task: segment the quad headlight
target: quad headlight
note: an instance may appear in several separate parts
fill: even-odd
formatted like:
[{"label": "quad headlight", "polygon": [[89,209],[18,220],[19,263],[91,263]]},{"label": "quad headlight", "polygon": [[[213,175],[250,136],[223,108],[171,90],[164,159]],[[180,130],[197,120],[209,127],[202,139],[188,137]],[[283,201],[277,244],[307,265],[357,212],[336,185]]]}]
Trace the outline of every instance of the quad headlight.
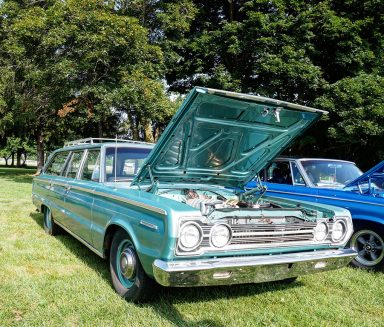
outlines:
[{"label": "quad headlight", "polygon": [[180,232],[179,240],[179,244],[182,249],[186,251],[191,251],[198,247],[200,244],[202,240],[202,231],[199,225],[193,222],[189,223],[187,223],[182,226]]},{"label": "quad headlight", "polygon": [[338,242],[342,240],[345,236],[347,231],[347,227],[345,222],[342,220],[337,220],[334,224],[332,230],[332,239],[334,242]]},{"label": "quad headlight", "polygon": [[210,238],[210,241],[212,245],[219,248],[223,247],[229,243],[231,239],[231,234],[232,236],[231,230],[229,226],[224,224],[217,224],[212,227]]},{"label": "quad headlight", "polygon": [[324,222],[319,222],[315,228],[314,231],[314,236],[315,240],[319,242],[323,241],[327,238],[328,234],[328,225]]}]

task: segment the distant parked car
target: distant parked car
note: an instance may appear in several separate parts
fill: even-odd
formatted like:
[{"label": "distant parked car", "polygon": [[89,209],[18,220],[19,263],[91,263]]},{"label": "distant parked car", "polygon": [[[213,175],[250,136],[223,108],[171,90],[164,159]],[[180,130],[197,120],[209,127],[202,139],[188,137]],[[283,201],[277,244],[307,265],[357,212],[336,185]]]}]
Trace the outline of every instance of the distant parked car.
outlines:
[{"label": "distant parked car", "polygon": [[320,188],[342,188],[352,181],[362,175],[361,170],[357,167],[355,163],[348,161],[332,159],[308,158],[278,157],[266,168],[261,171],[260,176],[261,180],[267,182],[283,184],[288,184],[298,186],[304,186]]},{"label": "distant parked car", "polygon": [[153,294],[152,280],[164,286],[198,286],[252,283],[280,280],[291,281],[299,275],[335,269],[348,264],[356,255],[355,250],[344,248],[352,233],[352,219],[347,209],[301,201],[294,201],[265,196],[263,186],[257,185],[248,194],[240,191],[249,180],[297,136],[321,116],[322,112],[315,109],[261,97],[196,87],[185,100],[156,145],[142,143],[92,139],[71,142],[51,155],[41,174],[33,180],[33,202],[44,215],[44,229],[53,236],[60,226],[101,257],[108,258],[113,286],[120,295],[131,301],[139,301]]},{"label": "distant parked car", "polygon": [[[352,162],[329,159],[297,158],[287,158],[281,157],[276,159],[265,169],[260,173],[260,177],[267,188],[267,194],[302,201],[314,201],[321,204],[329,204],[344,207],[351,212],[354,225],[354,232],[349,245],[358,252],[358,256],[352,261],[353,265],[367,269],[384,270],[384,161],[375,166],[364,174]],[[256,181],[248,183],[247,187],[251,188],[256,185]]]}]

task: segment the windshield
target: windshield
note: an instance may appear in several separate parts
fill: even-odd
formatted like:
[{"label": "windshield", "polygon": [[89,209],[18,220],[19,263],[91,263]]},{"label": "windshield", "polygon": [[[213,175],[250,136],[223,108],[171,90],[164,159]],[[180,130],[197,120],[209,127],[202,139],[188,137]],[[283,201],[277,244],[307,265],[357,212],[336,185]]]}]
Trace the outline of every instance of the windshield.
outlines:
[{"label": "windshield", "polygon": [[358,167],[354,164],[349,162],[344,162],[328,160],[302,160],[301,163],[307,175],[309,180],[316,186],[321,187],[344,187],[348,183],[359,177],[362,173]]},{"label": "windshield", "polygon": [[138,172],[152,149],[135,148],[129,147],[110,147],[106,149],[105,164],[105,171],[106,181],[110,182],[127,181],[131,181]]}]

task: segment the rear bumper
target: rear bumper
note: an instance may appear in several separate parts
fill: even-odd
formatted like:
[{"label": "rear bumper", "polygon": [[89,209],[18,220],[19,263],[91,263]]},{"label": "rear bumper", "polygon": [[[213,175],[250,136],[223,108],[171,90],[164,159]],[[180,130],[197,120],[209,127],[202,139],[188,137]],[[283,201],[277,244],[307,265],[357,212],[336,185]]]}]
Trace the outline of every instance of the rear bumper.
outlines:
[{"label": "rear bumper", "polygon": [[182,287],[199,286],[222,285],[265,282],[285,279],[302,275],[331,270],[340,268],[346,265],[356,257],[357,253],[351,249],[334,249],[312,252],[305,252],[289,254],[258,256],[250,256],[196,260],[183,260],[170,262],[157,259],[153,264],[153,268],[155,280],[160,284],[164,286]]}]

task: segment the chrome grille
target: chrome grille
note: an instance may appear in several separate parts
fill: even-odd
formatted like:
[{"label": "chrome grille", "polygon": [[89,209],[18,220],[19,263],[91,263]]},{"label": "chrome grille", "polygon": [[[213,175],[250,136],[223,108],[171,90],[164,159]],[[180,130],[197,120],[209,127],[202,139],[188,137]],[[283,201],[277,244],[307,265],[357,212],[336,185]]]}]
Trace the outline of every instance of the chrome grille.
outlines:
[{"label": "chrome grille", "polygon": [[[226,246],[237,245],[258,245],[268,246],[268,245],[294,242],[313,242],[313,230],[316,226],[316,222],[302,222],[300,223],[270,224],[252,224],[232,225],[232,237],[231,242]],[[210,226],[202,226],[204,236],[202,246],[210,246],[209,241],[209,236]]]},{"label": "chrome grille", "polygon": [[[214,247],[210,242],[210,233],[213,225],[209,225],[199,222],[201,228],[203,233],[203,238],[199,247],[195,250],[191,252],[186,252],[179,248],[176,249],[176,254],[181,255],[200,254],[206,252],[221,252],[242,250],[255,249],[265,249],[291,247],[296,247],[312,245],[327,244],[331,244],[331,232],[324,241],[319,243],[314,240],[314,232],[317,222],[299,220],[282,223],[277,221],[282,219],[276,219],[273,223],[262,222],[233,224],[231,219],[223,220],[221,222],[230,225],[232,232],[232,237],[230,242],[225,246],[221,248]],[[328,221],[327,223],[330,231],[333,227],[333,221]]]}]

